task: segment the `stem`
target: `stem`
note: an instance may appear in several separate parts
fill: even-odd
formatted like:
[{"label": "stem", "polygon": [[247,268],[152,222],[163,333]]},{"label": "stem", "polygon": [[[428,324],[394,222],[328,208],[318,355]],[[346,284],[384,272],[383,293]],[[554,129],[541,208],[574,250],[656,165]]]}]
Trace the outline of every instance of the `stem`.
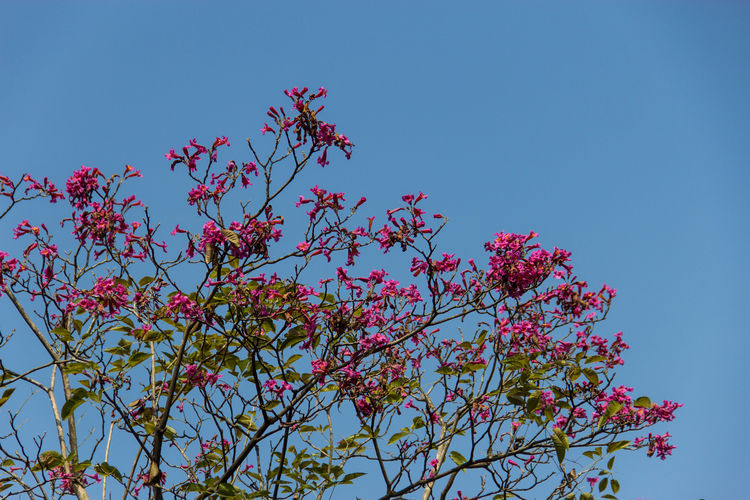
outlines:
[{"label": "stem", "polygon": [[[110,425],[110,429],[105,450],[104,462],[108,462],[108,458],[113,430],[115,423],[113,420]],[[102,480],[102,500],[106,500],[106,488],[107,478],[106,474]]]}]

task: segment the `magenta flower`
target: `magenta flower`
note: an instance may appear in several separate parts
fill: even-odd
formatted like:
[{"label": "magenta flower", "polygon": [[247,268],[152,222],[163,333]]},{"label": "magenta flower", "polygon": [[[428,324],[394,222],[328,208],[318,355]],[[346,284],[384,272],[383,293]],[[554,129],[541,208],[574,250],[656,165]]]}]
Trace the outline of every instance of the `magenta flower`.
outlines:
[{"label": "magenta flower", "polygon": [[99,188],[98,177],[103,175],[97,168],[92,169],[82,165],[68,180],[66,184],[66,191],[69,196],[69,201],[76,209],[84,209],[91,201],[91,197],[94,191]]}]

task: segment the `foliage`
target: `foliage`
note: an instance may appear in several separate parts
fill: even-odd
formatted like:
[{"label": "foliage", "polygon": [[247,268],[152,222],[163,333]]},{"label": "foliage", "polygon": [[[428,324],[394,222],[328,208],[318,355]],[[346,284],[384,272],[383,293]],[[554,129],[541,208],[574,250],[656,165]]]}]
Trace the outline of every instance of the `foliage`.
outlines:
[{"label": "foliage", "polygon": [[[606,285],[594,290],[574,275],[566,250],[547,250],[534,243],[535,234],[498,233],[485,246],[484,264],[439,251],[437,239],[448,219],[425,212],[425,194],[404,195],[401,205],[387,211],[385,221],[359,216],[366,198],[348,206],[345,195],[314,186],[286,217],[306,220],[296,235],[284,236],[285,218],[275,208],[307,165],[327,166],[332,151],[352,152],[353,143],[320,117],[325,91],[289,90],[290,112],[270,107],[262,132],[269,152],[264,154],[248,139],[251,161],[219,163],[218,154],[230,141],[219,137],[208,147],[193,140],[180,151],[167,153],[172,169],[187,175],[192,185],[186,201],[196,212],[197,230],[174,228],[168,248],[144,203],[124,191],[141,173],[130,166],[109,179],[96,168],[80,167],[62,189],[24,174],[17,182],[0,175],[0,192],[9,203],[2,216],[32,200],[71,204],[74,213],[60,222],[69,239],[41,221],[22,220],[13,235],[27,246],[16,258],[0,251],[1,292],[22,323],[24,350],[40,352],[23,359],[3,356],[1,404],[7,409],[8,429],[0,439],[0,490],[9,495],[50,498],[69,493],[85,499],[94,488],[127,497],[323,498],[344,485],[363,484],[373,493],[366,497],[396,498],[415,493],[425,498],[593,498],[593,492],[614,499],[620,487],[612,471],[616,452],[644,448],[663,459],[672,452],[666,435],[636,433],[658,422],[671,420],[678,404],[631,397],[632,389],[612,382],[626,345],[618,333],[608,340],[593,333],[595,325],[605,319],[616,291]],[[23,426],[27,398],[45,397],[50,410],[49,433]],[[363,262],[380,259],[407,266],[413,282],[399,283],[386,270],[365,268]]]}]

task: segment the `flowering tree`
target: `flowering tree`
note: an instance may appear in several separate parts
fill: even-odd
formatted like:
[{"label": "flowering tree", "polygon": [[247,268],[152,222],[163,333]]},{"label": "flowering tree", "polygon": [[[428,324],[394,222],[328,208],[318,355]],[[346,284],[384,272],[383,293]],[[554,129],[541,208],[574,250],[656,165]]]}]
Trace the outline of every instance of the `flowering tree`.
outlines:
[{"label": "flowering tree", "polygon": [[[438,248],[438,236],[447,219],[425,213],[425,194],[407,195],[381,219],[359,216],[366,198],[349,205],[344,195],[315,186],[285,216],[305,221],[296,234],[282,235],[285,219],[276,209],[307,165],[326,166],[334,149],[350,156],[353,144],[320,116],[325,91],[289,90],[290,110],[269,108],[270,123],[263,126],[266,153],[249,141],[250,160],[218,162],[219,151],[231,144],[219,137],[208,147],[195,141],[165,156],[193,185],[186,199],[197,215],[164,237],[144,204],[124,190],[141,173],[127,165],[121,175],[107,177],[96,168],[80,167],[61,188],[24,174],[18,181],[0,175],[4,218],[26,202],[70,203],[73,214],[61,221],[61,235],[41,221],[22,220],[12,234],[26,246],[14,257],[0,251],[0,290],[6,301],[3,318],[16,314],[26,357],[8,356],[10,334],[2,337],[1,403],[5,412],[0,448],[0,489],[5,495],[52,498],[62,495],[134,498],[321,498],[353,482],[368,487],[366,498],[577,498],[614,498],[620,487],[612,471],[616,452],[643,448],[663,459],[671,453],[668,436],[642,431],[658,422],[671,420],[678,404],[631,397],[632,389],[612,382],[626,345],[618,333],[608,340],[593,331],[606,316],[616,291],[606,286],[592,290],[574,275],[566,250],[544,250],[528,235],[498,233],[485,245],[486,257],[463,260]],[[364,268],[362,261],[390,258],[412,282],[400,283],[384,269]],[[30,413],[49,428],[23,424]]]}]

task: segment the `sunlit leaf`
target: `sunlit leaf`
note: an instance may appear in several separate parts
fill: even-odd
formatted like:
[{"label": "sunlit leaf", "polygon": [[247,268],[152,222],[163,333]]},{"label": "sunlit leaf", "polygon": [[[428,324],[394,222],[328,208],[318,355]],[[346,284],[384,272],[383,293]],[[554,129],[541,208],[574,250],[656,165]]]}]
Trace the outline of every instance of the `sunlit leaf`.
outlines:
[{"label": "sunlit leaf", "polygon": [[582,371],[583,375],[588,379],[591,384],[595,385],[595,386],[599,384],[599,378],[597,374],[593,369],[589,368],[584,368]]},{"label": "sunlit leaf", "polygon": [[15,390],[15,388],[9,388],[4,391],[0,397],[0,406],[4,405],[8,400]]},{"label": "sunlit leaf", "polygon": [[622,441],[617,441],[610,443],[607,447],[607,453],[612,453],[626,447],[630,444],[630,441],[626,440]]},{"label": "sunlit leaf", "polygon": [[107,476],[111,475],[119,480],[122,480],[122,476],[119,470],[115,467],[106,462],[102,462],[102,463],[95,466],[94,469],[97,473]]},{"label": "sunlit leaf", "polygon": [[460,466],[466,463],[467,459],[457,451],[453,451],[448,455],[451,459],[456,465]]},{"label": "sunlit leaf", "polygon": [[61,410],[60,414],[62,419],[64,420],[71,416],[76,408],[80,406],[84,402],[83,398],[74,396],[70,399],[66,401]]},{"label": "sunlit leaf", "polygon": [[651,408],[652,404],[649,398],[645,396],[644,396],[637,398],[634,403],[634,406],[642,408]]},{"label": "sunlit leaf", "polygon": [[598,424],[599,429],[614,415],[622,408],[622,404],[615,401],[610,401],[604,413],[600,418]]},{"label": "sunlit leaf", "polygon": [[562,429],[555,427],[553,430],[552,440],[556,451],[557,457],[559,462],[562,463],[565,457],[567,451],[569,447],[569,442],[568,437]]}]

